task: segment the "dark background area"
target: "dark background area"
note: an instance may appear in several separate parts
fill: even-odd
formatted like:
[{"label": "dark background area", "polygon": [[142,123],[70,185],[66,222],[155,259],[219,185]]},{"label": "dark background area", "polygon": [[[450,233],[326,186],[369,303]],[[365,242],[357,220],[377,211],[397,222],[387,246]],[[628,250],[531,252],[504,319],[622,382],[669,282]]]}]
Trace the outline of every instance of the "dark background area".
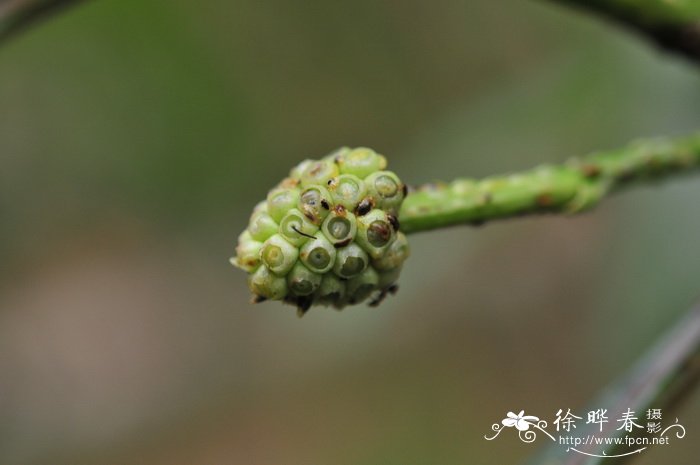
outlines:
[{"label": "dark background area", "polygon": [[[639,136],[678,135],[699,127],[700,76],[686,61],[662,54],[634,36],[594,18],[544,2],[486,1],[224,2],[104,0],[82,4],[14,38],[0,47],[0,462],[10,464],[235,463],[260,464],[498,464],[519,462],[537,449],[508,434],[492,443],[482,438],[510,409],[553,419],[558,408],[584,409],[597,392],[626,369],[700,294],[699,179],[690,177],[628,191],[579,217],[537,217],[411,236],[413,254],[404,268],[400,292],[378,308],[314,309],[300,321],[292,308],[273,303],[249,306],[244,274],[227,263],[254,204],[300,159],[321,156],[340,145],[367,145],[389,156],[390,167],[409,183],[507,172],[619,145]],[[689,431],[686,439],[645,452],[637,463],[696,463],[700,400],[696,395],[677,416]]]}]

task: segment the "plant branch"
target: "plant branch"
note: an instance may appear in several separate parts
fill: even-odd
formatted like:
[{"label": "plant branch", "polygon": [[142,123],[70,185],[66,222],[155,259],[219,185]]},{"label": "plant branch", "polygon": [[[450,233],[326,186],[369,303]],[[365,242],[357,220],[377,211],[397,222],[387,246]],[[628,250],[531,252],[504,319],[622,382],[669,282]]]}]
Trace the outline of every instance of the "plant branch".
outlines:
[{"label": "plant branch", "polygon": [[562,3],[571,4],[577,7],[588,9],[625,25],[647,36],[663,48],[680,53],[693,60],[700,61],[700,2],[695,0],[554,0]]},{"label": "plant branch", "polygon": [[449,183],[433,183],[422,186],[408,195],[401,209],[399,218],[403,232],[412,233],[463,224],[479,225],[486,221],[534,213],[575,213],[586,210],[596,205],[607,195],[635,181],[653,181],[675,174],[690,171],[700,167],[700,132],[689,137],[674,139],[663,138],[637,141],[617,150],[593,153],[581,158],[574,158],[561,165],[544,165],[528,171],[478,180],[468,179],[458,179]]},{"label": "plant branch", "polygon": [[[671,328],[648,353],[641,358],[630,371],[602,392],[595,402],[589,405],[589,410],[608,408],[607,415],[611,422],[618,418],[629,408],[642,418],[648,408],[661,409],[663,426],[668,426],[673,423],[672,412],[677,409],[681,401],[686,399],[700,379],[700,303],[698,303]],[[553,444],[531,459],[528,464],[567,465],[584,465],[619,464],[638,455],[634,454],[625,457],[613,458],[590,457],[567,450],[567,446]],[[611,426],[600,433],[598,424],[579,425],[576,431],[576,437],[585,437],[589,434],[595,434],[600,437],[621,437],[628,433],[624,430],[617,430],[618,425]],[[614,449],[609,446],[589,444],[577,447],[583,452],[597,455],[623,453],[632,449]],[[675,438],[675,434],[669,432],[669,437]]]},{"label": "plant branch", "polygon": [[43,19],[61,10],[66,7],[77,3],[83,0],[0,0],[0,41],[4,40],[32,25],[39,20]]}]

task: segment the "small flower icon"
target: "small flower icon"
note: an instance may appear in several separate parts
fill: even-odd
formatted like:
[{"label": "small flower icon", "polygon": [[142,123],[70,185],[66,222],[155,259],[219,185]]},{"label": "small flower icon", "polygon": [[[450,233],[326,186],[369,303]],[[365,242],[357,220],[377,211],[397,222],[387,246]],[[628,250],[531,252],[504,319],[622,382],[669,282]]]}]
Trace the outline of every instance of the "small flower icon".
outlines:
[{"label": "small flower icon", "polygon": [[535,422],[539,421],[539,418],[534,416],[524,416],[524,410],[521,410],[517,415],[512,412],[507,412],[507,418],[502,420],[502,424],[507,427],[511,427],[515,426],[519,431],[527,431],[531,424],[530,422]]}]

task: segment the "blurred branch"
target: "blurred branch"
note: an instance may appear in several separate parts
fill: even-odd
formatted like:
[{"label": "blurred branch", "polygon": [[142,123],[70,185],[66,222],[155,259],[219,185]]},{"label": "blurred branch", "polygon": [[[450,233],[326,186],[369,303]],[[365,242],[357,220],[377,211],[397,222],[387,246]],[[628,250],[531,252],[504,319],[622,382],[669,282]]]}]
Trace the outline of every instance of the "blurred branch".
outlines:
[{"label": "blurred branch", "polygon": [[700,1],[694,0],[554,0],[562,3],[571,4],[577,7],[588,9],[607,17],[611,18],[645,35],[667,50],[678,52],[696,61],[700,61]]},{"label": "blurred branch", "polygon": [[69,6],[77,3],[83,0],[0,0],[0,41],[5,39],[25,29],[38,21],[47,17]]},{"label": "blurred branch", "polygon": [[544,165],[528,171],[478,180],[468,179],[458,179],[448,184],[440,183],[427,184],[410,193],[403,204],[399,218],[403,232],[412,233],[463,224],[480,224],[486,221],[532,213],[575,213],[594,207],[608,194],[635,181],[653,181],[675,174],[691,171],[700,167],[700,133],[689,137],[674,139],[663,138],[637,141],[617,150],[594,153],[581,158],[575,158],[562,165]]},{"label": "blurred branch", "polygon": [[[590,410],[608,408],[608,418],[619,418],[628,408],[638,413],[651,408],[663,410],[664,418],[674,418],[669,415],[690,394],[700,378],[700,303],[698,303],[672,327],[648,353],[643,356],[631,370],[607,389],[589,406]],[[564,465],[584,465],[619,464],[640,454],[635,454],[617,458],[590,457],[567,450],[566,446],[554,443],[527,463],[531,464]],[[590,444],[579,446],[581,452],[598,455],[614,455],[623,451]],[[580,437],[585,437],[589,434],[601,435],[597,424],[588,424],[577,429],[576,434]],[[628,434],[624,429],[619,431],[613,426],[610,432],[605,431],[601,436],[610,437],[620,437]]]}]

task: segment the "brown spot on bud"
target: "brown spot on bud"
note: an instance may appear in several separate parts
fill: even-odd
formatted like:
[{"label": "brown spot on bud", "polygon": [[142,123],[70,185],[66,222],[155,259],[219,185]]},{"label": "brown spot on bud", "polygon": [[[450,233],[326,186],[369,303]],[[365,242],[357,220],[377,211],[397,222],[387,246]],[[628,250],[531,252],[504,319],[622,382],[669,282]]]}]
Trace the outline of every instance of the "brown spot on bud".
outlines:
[{"label": "brown spot on bud", "polygon": [[339,248],[347,246],[351,241],[352,243],[352,238],[348,238],[341,241],[333,244],[334,248]]},{"label": "brown spot on bud", "polygon": [[398,232],[400,228],[400,224],[398,218],[395,216],[390,214],[390,215],[387,216],[389,221],[389,222],[395,231]]},{"label": "brown spot on bud", "polygon": [[325,199],[321,199],[321,205],[324,209],[329,210],[330,208],[330,206],[327,200]]},{"label": "brown spot on bud", "polygon": [[344,217],[346,216],[346,210],[344,206],[342,205],[336,205],[334,209],[335,213],[339,216]]},{"label": "brown spot on bud", "polygon": [[362,199],[358,205],[355,211],[356,215],[362,216],[368,213],[374,206],[374,202],[372,198],[371,197],[367,197],[363,199]]}]

